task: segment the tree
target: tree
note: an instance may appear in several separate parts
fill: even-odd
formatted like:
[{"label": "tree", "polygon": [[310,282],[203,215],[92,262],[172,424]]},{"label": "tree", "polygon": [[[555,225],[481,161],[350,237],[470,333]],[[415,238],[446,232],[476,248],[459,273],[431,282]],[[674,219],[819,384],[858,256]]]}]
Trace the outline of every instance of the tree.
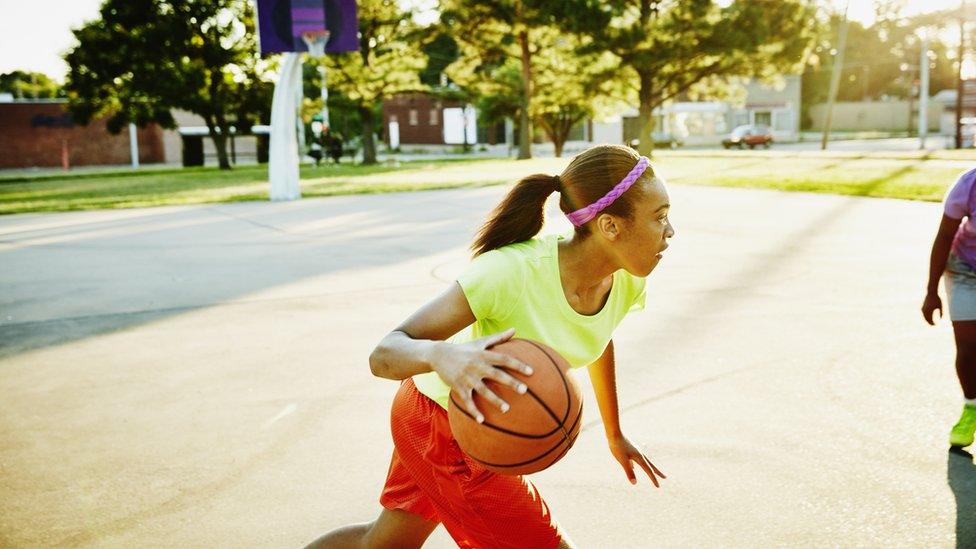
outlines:
[{"label": "tree", "polygon": [[9,93],[18,99],[32,98],[37,99],[51,99],[64,97],[64,90],[58,83],[43,73],[16,70],[9,73],[0,74],[0,93]]},{"label": "tree", "polygon": [[815,23],[815,9],[808,0],[782,0],[772,1],[734,0],[723,7],[709,0],[683,0],[679,2],[660,0],[631,0],[608,4],[599,4],[584,13],[565,20],[567,26],[593,39],[587,49],[592,51],[607,50],[620,60],[620,73],[630,81],[629,86],[639,105],[639,150],[646,155],[652,152],[653,109],[699,85],[709,85],[728,77],[752,76],[767,78],[779,73],[789,72],[800,66],[809,48]]},{"label": "tree", "polygon": [[[520,72],[520,102],[517,111],[519,123],[519,159],[531,158],[531,120],[534,89],[532,60],[534,54],[540,51],[536,38],[539,30],[557,24],[566,17],[578,17],[590,2],[583,0],[552,2],[541,0],[445,0],[441,21],[453,31],[455,39],[460,43],[468,73],[478,75],[477,64],[486,66],[481,75],[498,70],[506,79],[508,84],[514,84],[508,59],[517,61]],[[454,74],[461,78],[460,66],[455,68]]]},{"label": "tree", "polygon": [[470,51],[471,46],[466,44],[462,48],[462,55],[446,69],[445,73],[454,85],[458,86],[457,90],[442,90],[442,94],[464,102],[469,102],[475,105],[481,124],[492,125],[507,119],[519,120],[523,97],[523,83],[520,62],[506,57],[495,64],[482,62],[477,54],[472,55]]},{"label": "tree", "polygon": [[256,58],[254,8],[245,0],[106,0],[100,10],[100,17],[73,31],[79,44],[64,56],[70,68],[65,86],[73,118],[85,124],[95,117],[107,115],[109,131],[118,132],[131,121],[142,127],[153,122],[165,127],[175,127],[171,109],[184,109],[202,117],[216,146],[220,168],[230,169],[226,143],[232,123],[245,130],[256,121],[267,122],[270,117],[270,96],[273,86],[268,78],[269,64]]},{"label": "tree", "polygon": [[[957,24],[955,13],[935,13],[912,17],[901,17],[898,4],[878,4],[878,17],[873,25],[865,26],[855,21],[849,21],[844,60],[837,100],[845,101],[877,100],[886,96],[904,99],[916,95],[916,81],[919,76],[919,63],[922,39],[915,31],[924,26],[936,29]],[[842,17],[838,14],[831,14],[821,32],[804,68],[802,98],[804,113],[812,105],[827,101],[826,92],[835,57],[838,32]],[[955,87],[954,47],[946,44],[937,33],[932,33],[929,42],[930,93]]]},{"label": "tree", "polygon": [[428,60],[425,69],[421,72],[420,79],[422,83],[432,88],[442,86],[441,78],[446,68],[454,62],[461,55],[457,42],[451,35],[449,30],[439,25],[433,25],[427,29],[431,37],[428,43],[423,46],[422,50]]},{"label": "tree", "polygon": [[358,51],[326,56],[319,62],[326,63],[329,90],[336,90],[356,108],[362,125],[363,164],[376,164],[376,148],[374,138],[376,130],[376,113],[383,98],[399,93],[411,91],[426,91],[426,87],[420,82],[419,73],[426,65],[426,58],[420,50],[419,41],[410,39],[417,31],[410,19],[410,13],[400,9],[394,0],[362,0],[357,3],[360,37],[360,47]]},{"label": "tree", "polygon": [[540,43],[544,43],[547,47],[540,47],[534,58],[534,94],[530,112],[533,121],[541,127],[554,146],[556,157],[561,157],[564,145],[573,127],[590,117],[599,110],[606,110],[619,91],[615,89],[619,83],[616,60],[608,52],[580,54],[581,41],[576,37],[562,33],[556,27],[542,28]]}]

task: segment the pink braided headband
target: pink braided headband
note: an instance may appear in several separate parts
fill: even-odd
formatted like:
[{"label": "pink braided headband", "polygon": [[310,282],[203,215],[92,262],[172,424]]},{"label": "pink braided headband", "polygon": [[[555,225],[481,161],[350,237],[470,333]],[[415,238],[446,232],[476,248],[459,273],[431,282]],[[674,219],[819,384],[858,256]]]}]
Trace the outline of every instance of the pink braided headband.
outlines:
[{"label": "pink braided headband", "polygon": [[641,156],[632,170],[611,190],[605,195],[590,205],[567,214],[567,217],[574,226],[580,226],[591,220],[601,211],[610,205],[621,195],[631,187],[644,172],[649,164],[649,158]]}]

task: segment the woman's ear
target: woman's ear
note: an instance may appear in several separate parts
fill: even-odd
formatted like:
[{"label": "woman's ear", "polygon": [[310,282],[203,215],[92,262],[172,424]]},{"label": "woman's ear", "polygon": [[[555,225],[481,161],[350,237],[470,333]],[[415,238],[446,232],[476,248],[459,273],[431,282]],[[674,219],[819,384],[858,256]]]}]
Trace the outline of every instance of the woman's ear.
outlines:
[{"label": "woman's ear", "polygon": [[614,217],[608,214],[602,214],[597,219],[597,225],[601,234],[609,240],[613,241],[619,236],[619,228],[617,222]]}]

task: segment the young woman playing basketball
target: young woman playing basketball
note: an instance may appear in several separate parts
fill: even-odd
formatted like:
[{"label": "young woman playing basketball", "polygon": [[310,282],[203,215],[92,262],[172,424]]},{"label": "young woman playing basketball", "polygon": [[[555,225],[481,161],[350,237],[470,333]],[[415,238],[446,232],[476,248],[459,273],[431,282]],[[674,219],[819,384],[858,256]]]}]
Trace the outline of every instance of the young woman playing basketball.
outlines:
[{"label": "young woman playing basketball", "polygon": [[951,430],[949,440],[951,446],[962,447],[973,445],[976,428],[976,226],[973,219],[976,214],[976,169],[962,175],[946,195],[941,223],[932,248],[927,293],[922,306],[922,313],[928,324],[934,324],[933,316],[936,309],[942,314],[942,303],[938,293],[939,278],[944,277],[949,304],[949,315],[952,322],[956,347],[956,372],[962,388],[964,403],[961,418]]},{"label": "young woman playing basketball", "polygon": [[[309,547],[420,547],[440,522],[461,548],[519,547],[546,548],[573,547],[532,483],[521,476],[502,475],[486,470],[462,452],[451,434],[446,408],[452,387],[461,398],[466,411],[484,421],[472,397],[473,391],[505,412],[509,406],[483,382],[490,378],[523,394],[526,388],[505,370],[531,374],[529,366],[490,348],[515,336],[545,343],[561,354],[574,367],[588,366],[609,446],[631,482],[636,484],[633,462],[638,464],[656,485],[664,476],[621,430],[618,417],[612,332],[629,310],[644,308],[645,277],[656,267],[674,232],[668,218],[668,194],[647,159],[622,146],[600,145],[578,154],[560,176],[534,175],[518,181],[481,229],[473,246],[475,259],[447,290],[422,307],[380,342],[369,358],[373,375],[402,381],[390,416],[395,449],[380,503],[385,508],[375,521],[337,529],[316,540]],[[553,192],[560,192],[560,207],[575,227],[573,235],[536,237],[544,223],[544,203]]]}]

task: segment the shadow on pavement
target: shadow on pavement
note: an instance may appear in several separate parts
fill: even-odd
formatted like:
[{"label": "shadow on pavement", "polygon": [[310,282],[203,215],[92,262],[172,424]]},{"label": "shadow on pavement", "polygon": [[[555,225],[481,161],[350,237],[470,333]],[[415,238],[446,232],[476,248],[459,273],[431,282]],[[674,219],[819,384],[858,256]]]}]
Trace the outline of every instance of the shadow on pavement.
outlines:
[{"label": "shadow on pavement", "polygon": [[956,547],[959,549],[976,547],[976,466],[973,462],[973,456],[968,452],[960,448],[953,448],[948,451],[947,480],[956,500]]},{"label": "shadow on pavement", "polygon": [[[337,272],[361,272],[366,269],[385,268],[469,244],[471,234],[497,200],[493,193],[440,191],[308,200],[289,203],[249,203],[153,209],[95,221],[88,214],[48,214],[42,217],[9,218],[0,228],[0,263],[7,265],[0,279],[6,288],[0,295],[0,359],[159,321],[195,310],[245,299],[257,292]],[[313,283],[308,290],[314,294],[329,294],[333,288]]]}]

